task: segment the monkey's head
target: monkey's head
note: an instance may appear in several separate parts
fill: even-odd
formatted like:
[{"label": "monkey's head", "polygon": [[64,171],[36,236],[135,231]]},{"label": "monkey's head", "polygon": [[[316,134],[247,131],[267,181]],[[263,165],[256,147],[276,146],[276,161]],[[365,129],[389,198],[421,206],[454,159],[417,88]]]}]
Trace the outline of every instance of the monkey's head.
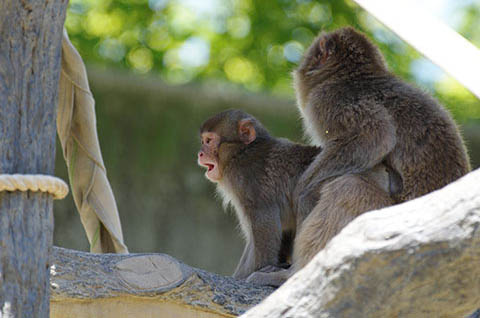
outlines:
[{"label": "monkey's head", "polygon": [[345,27],[329,33],[322,33],[315,39],[304,55],[303,60],[293,74],[298,99],[301,107],[305,106],[306,99],[311,89],[318,84],[328,79],[340,80],[349,78],[349,76],[357,76],[363,74],[370,74],[378,72],[387,72],[387,67],[382,55],[376,46],[364,35],[350,27]]},{"label": "monkey's head", "polygon": [[263,127],[260,122],[250,115],[240,110],[227,110],[211,117],[203,123],[200,130],[201,144],[201,148],[198,154],[198,164],[203,167],[207,168],[206,177],[213,182],[220,182],[222,179],[231,159],[251,145],[260,137],[268,136],[268,132]]}]

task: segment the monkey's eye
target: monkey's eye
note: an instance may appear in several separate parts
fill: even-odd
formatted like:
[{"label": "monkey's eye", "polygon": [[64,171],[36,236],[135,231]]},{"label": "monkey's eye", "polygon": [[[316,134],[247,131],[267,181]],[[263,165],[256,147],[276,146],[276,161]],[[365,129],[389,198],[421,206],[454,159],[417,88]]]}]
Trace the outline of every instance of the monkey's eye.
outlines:
[{"label": "monkey's eye", "polygon": [[206,138],[205,143],[208,144],[210,143],[211,139],[212,138]]}]

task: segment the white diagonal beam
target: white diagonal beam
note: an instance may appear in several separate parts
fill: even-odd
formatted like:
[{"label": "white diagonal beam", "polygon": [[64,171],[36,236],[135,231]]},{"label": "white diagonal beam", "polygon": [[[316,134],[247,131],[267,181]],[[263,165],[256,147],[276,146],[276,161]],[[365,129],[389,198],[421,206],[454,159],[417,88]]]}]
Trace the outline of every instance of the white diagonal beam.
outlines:
[{"label": "white diagonal beam", "polygon": [[480,50],[467,40],[444,23],[416,5],[413,8],[410,1],[386,0],[353,0],[398,35],[429,59],[448,73],[457,80],[480,99],[480,82],[479,78],[480,70]]}]

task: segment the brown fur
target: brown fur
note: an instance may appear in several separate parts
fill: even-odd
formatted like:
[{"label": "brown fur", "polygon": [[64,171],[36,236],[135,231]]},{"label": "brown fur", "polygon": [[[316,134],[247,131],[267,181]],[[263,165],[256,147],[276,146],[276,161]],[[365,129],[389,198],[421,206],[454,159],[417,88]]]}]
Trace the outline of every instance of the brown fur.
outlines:
[{"label": "brown fur", "polygon": [[374,184],[369,181],[368,177],[364,177],[357,175],[350,174],[338,177],[322,186],[320,192],[321,199],[305,220],[302,225],[295,241],[294,251],[295,271],[299,270],[307,264],[326,244],[326,243],[351,221],[359,215],[365,212],[392,205],[393,201],[387,193]]},{"label": "brown fur", "polygon": [[318,189],[327,178],[366,171],[382,161],[398,175],[398,186],[395,195],[396,202],[401,202],[418,197],[440,188],[464,175],[471,170],[465,147],[456,125],[447,111],[429,95],[406,83],[389,72],[379,50],[364,36],[351,28],[344,28],[318,37],[307,51],[301,64],[294,74],[299,109],[303,116],[307,132],[315,143],[323,147],[322,151],[302,176],[297,186],[298,206],[300,213],[309,213],[319,198]]},{"label": "brown fur", "polygon": [[[215,161],[220,169],[221,178],[214,181],[226,201],[233,204],[246,239],[246,246],[233,277],[251,281],[260,284],[279,285],[295,270],[307,263],[321,248],[351,220],[361,213],[394,204],[388,193],[390,186],[389,175],[384,165],[379,165],[364,174],[353,174],[326,180],[324,186],[320,188],[322,199],[312,213],[297,214],[294,208],[293,192],[300,176],[321,152],[319,147],[307,146],[272,137],[255,118],[241,111],[233,110],[220,113],[207,120],[201,128],[202,148],[199,154],[199,163],[203,165]],[[291,260],[297,265],[287,270],[278,268]],[[206,144],[206,137],[223,142]],[[253,141],[244,136],[256,136]]]}]

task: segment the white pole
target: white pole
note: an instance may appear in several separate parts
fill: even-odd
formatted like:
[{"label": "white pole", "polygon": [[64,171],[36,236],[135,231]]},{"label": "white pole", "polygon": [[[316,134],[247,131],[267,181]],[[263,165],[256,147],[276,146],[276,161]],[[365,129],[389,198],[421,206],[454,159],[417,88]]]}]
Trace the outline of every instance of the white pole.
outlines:
[{"label": "white pole", "polygon": [[411,1],[391,0],[353,0],[398,35],[420,52],[452,76],[479,98],[480,98],[480,50],[448,26],[417,5],[413,6]]}]

